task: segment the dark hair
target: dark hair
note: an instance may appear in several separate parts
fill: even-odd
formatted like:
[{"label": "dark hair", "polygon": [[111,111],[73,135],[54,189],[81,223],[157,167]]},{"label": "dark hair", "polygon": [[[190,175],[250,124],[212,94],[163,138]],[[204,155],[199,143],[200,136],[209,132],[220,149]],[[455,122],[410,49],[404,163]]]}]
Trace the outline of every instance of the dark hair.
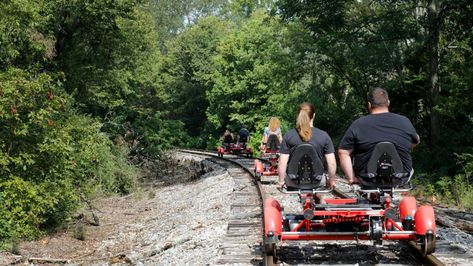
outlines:
[{"label": "dark hair", "polygon": [[301,104],[300,104],[297,118],[296,125],[298,133],[300,136],[304,141],[308,141],[311,139],[312,135],[312,131],[310,123],[310,121],[314,116],[315,112],[315,108],[314,107],[311,103],[305,102]]},{"label": "dark hair", "polygon": [[375,87],[368,93],[367,98],[372,107],[388,107],[389,105],[389,99],[388,92],[384,89],[380,87]]}]

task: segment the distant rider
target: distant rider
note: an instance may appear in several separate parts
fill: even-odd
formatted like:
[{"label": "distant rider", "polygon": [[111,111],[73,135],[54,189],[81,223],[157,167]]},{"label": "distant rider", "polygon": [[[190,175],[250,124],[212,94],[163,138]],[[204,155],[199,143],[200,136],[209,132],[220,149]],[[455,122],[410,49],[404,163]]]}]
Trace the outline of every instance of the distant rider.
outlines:
[{"label": "distant rider", "polygon": [[247,126],[243,125],[242,126],[238,133],[238,142],[243,143],[245,143],[249,141],[250,133],[246,127]]},{"label": "distant rider", "polygon": [[261,144],[261,150],[264,151],[266,150],[266,146],[268,141],[268,137],[271,135],[276,135],[278,138],[280,144],[282,141],[282,134],[280,126],[280,120],[276,117],[271,117],[269,121],[268,127],[265,127],[264,130],[262,139]]},{"label": "distant rider", "polygon": [[233,134],[231,132],[229,128],[227,128],[224,134],[224,141],[223,139],[224,145],[229,145],[234,142],[233,138]]}]

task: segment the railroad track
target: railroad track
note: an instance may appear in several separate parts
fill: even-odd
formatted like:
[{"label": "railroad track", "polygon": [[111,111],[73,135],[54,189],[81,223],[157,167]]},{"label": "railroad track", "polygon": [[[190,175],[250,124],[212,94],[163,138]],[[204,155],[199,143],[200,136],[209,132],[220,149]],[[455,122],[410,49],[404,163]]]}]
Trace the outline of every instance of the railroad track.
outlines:
[{"label": "railroad track", "polygon": [[[234,198],[231,206],[232,212],[232,217],[228,224],[227,231],[222,248],[222,253],[217,262],[219,264],[278,265],[299,264],[366,264],[427,265],[473,265],[473,256],[448,242],[437,239],[437,253],[423,257],[417,245],[413,242],[385,242],[380,246],[374,246],[368,241],[357,243],[353,241],[307,241],[283,243],[278,254],[279,262],[275,264],[272,257],[266,255],[263,251],[263,203],[265,198],[274,197],[285,206],[285,210],[294,213],[298,213],[300,207],[297,196],[283,194],[276,190],[274,182],[269,177],[257,182],[254,177],[253,166],[254,158],[231,156],[218,157],[217,153],[213,152],[192,150],[180,150],[180,152],[190,153],[209,157],[213,161],[224,166],[232,177],[235,183]],[[354,196],[349,192],[335,188],[331,196],[344,198]]]}]

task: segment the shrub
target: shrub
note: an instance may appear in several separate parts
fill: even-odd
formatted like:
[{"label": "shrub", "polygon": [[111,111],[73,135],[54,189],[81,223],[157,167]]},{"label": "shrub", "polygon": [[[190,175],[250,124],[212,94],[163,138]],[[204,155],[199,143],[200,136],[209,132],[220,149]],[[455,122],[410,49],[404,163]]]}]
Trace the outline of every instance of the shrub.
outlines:
[{"label": "shrub", "polygon": [[441,176],[438,180],[434,181],[431,179],[426,177],[421,174],[414,180],[416,187],[416,194],[423,197],[431,197],[429,198],[434,199],[446,204],[454,204],[470,211],[473,210],[473,182],[471,179],[471,175],[473,172],[473,155],[466,153],[457,156],[458,164],[462,167],[462,171],[458,172],[464,172],[453,176]]},{"label": "shrub", "polygon": [[4,249],[13,243],[12,239],[23,238],[33,238],[39,236],[45,229],[59,225],[80,205],[80,194],[107,193],[129,193],[135,187],[136,169],[127,162],[127,147],[113,144],[106,134],[101,132],[102,123],[85,115],[76,114],[69,104],[71,100],[59,87],[60,82],[46,74],[34,74],[16,68],[0,74],[1,95],[0,104],[0,243]]}]

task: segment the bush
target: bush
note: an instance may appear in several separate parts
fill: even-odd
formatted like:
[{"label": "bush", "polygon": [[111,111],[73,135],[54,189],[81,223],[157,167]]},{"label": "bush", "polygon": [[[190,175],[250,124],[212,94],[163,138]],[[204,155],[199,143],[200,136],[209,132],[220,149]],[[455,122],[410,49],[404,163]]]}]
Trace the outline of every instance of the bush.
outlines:
[{"label": "bush", "polygon": [[17,235],[32,237],[38,236],[38,229],[40,225],[46,221],[45,213],[47,209],[51,207],[52,203],[47,201],[44,196],[44,193],[39,186],[15,176],[11,176],[9,179],[0,183],[0,197],[2,200],[1,220],[0,235],[3,238],[10,238]]},{"label": "bush", "polygon": [[0,245],[5,248],[19,238],[33,238],[41,235],[45,229],[59,225],[80,205],[80,194],[91,194],[99,192],[112,193],[128,193],[134,189],[137,172],[127,161],[127,147],[122,145],[114,145],[107,135],[101,132],[102,123],[87,116],[76,114],[69,104],[71,100],[59,87],[60,82],[46,74],[34,74],[16,68],[0,74],[1,96],[0,103]]},{"label": "bush", "polygon": [[424,176],[420,175],[414,181],[416,185],[416,193],[421,196],[428,197],[449,205],[454,204],[470,211],[473,210],[473,183],[471,179],[471,175],[473,172],[473,156],[470,154],[460,154],[462,155],[457,155],[458,163],[462,168],[463,173],[453,176],[441,176],[438,180],[434,181],[429,178],[421,178]]},{"label": "bush", "polygon": [[129,164],[126,159],[127,151],[125,144],[121,141],[115,147],[105,133],[100,132],[101,123],[91,118],[80,115],[73,115],[62,123],[58,125],[58,129],[48,134],[44,142],[39,145],[41,153],[48,161],[55,161],[56,163],[50,170],[50,174],[56,179],[66,178],[72,180],[74,186],[83,190],[87,193],[91,193],[95,191],[107,191],[119,193],[128,193],[134,188],[134,181],[136,174],[134,167]]}]

